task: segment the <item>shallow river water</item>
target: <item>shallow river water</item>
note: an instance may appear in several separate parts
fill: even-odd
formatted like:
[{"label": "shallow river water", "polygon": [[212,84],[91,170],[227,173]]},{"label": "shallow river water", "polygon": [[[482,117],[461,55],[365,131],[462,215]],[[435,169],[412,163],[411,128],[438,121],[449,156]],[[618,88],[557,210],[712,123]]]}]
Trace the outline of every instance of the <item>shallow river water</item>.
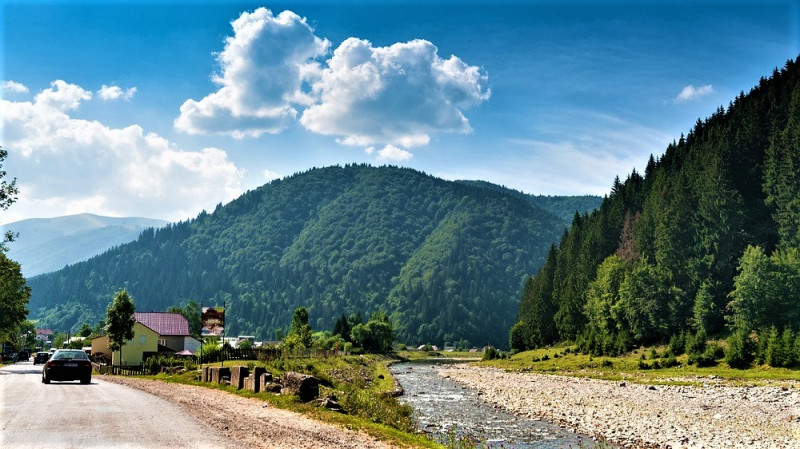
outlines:
[{"label": "shallow river water", "polygon": [[456,382],[439,376],[436,371],[437,365],[444,362],[437,360],[394,364],[391,371],[406,391],[400,400],[412,405],[420,428],[439,437],[445,436],[455,428],[459,434],[472,435],[482,442],[484,448],[533,448],[540,449],[563,448],[595,448],[592,438],[576,434],[557,425],[545,421],[526,419],[496,408],[481,400],[477,392],[466,388]]}]

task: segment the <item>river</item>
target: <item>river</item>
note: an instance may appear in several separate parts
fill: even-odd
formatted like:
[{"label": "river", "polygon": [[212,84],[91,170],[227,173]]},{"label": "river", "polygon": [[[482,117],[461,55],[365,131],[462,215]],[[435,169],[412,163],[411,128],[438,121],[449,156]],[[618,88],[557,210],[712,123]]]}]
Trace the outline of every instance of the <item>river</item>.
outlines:
[{"label": "river", "polygon": [[449,362],[440,360],[428,360],[396,364],[392,366],[392,373],[406,391],[399,399],[403,402],[410,404],[414,409],[419,428],[440,438],[445,438],[455,430],[461,435],[471,436],[484,443],[483,448],[551,449],[560,448],[592,448],[597,447],[590,437],[579,435],[550,422],[523,418],[494,407],[481,400],[478,393],[436,373],[437,364]]}]

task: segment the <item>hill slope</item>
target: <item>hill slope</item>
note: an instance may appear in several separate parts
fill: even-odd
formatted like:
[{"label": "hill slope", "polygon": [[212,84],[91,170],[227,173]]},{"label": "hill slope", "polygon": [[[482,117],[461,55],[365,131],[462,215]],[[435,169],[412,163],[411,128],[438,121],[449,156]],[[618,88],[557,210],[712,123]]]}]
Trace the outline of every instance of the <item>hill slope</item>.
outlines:
[{"label": "hill slope", "polygon": [[330,329],[341,313],[387,311],[399,326],[399,340],[410,343],[451,341],[464,338],[476,344],[492,343],[506,346],[508,329],[513,322],[522,280],[541,266],[546,252],[565,230],[564,221],[518,197],[493,189],[445,181],[412,170],[389,167],[349,166],[316,169],[262,186],[210,214],[203,213],[191,221],[144,233],[138,240],[71,267],[29,280],[34,292],[29,307],[42,322],[57,328],[101,318],[116,289],[126,287],[135,299],[137,310],[159,310],[190,300],[217,305],[227,301],[228,332],[253,334],[261,338],[272,338],[277,328],[287,328],[295,307],[307,306],[315,330]]},{"label": "hill slope", "polygon": [[91,214],[80,214],[62,217],[29,219],[2,225],[0,232],[10,230],[18,234],[17,239],[9,244],[9,257],[20,263],[25,276],[30,277],[62,268],[67,265],[86,260],[115,246],[135,240],[144,229],[162,227],[168,223],[164,220],[129,217],[118,218],[99,216]]},{"label": "hill slope", "polygon": [[634,172],[623,182],[615,179],[611,194],[594,213],[576,216],[570,229],[536,277],[527,282],[520,305],[519,318],[512,331],[513,347],[526,348],[549,344],[559,340],[576,340],[593,353],[615,353],[635,345],[668,340],[672,334],[703,331],[709,335],[724,334],[730,322],[746,334],[772,326],[797,330],[800,326],[800,311],[797,300],[800,289],[800,99],[800,62],[788,61],[785,68],[760,81],[746,96],[743,92],[726,109],[721,108],[668,147],[660,159],[651,158],[643,176]]}]

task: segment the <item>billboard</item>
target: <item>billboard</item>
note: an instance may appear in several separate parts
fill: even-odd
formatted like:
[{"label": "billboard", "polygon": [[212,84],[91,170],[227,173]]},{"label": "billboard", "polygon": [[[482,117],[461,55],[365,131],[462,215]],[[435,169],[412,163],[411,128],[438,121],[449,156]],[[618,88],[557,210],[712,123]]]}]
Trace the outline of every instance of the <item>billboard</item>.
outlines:
[{"label": "billboard", "polygon": [[202,337],[213,336],[222,336],[224,333],[224,307],[202,307],[202,322],[201,335]]}]

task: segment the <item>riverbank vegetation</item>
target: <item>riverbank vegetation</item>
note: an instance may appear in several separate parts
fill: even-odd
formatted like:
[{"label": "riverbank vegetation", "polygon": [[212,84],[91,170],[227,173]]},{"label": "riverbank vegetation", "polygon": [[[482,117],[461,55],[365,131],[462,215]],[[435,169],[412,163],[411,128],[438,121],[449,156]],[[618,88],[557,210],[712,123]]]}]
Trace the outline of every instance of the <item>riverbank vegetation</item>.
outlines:
[{"label": "riverbank vegetation", "polygon": [[[198,370],[186,371],[180,374],[161,374],[144,377],[167,382],[173,382],[223,390],[229,393],[262,400],[272,406],[297,412],[321,421],[339,425],[350,430],[363,431],[378,439],[403,446],[438,448],[443,447],[417,431],[411,408],[399,402],[393,395],[395,384],[387,365],[397,359],[384,355],[371,354],[359,356],[340,356],[305,358],[283,357],[268,362],[253,360],[225,361],[224,366],[247,366],[251,368],[262,365],[277,378],[290,371],[311,375],[319,380],[321,398],[332,398],[341,405],[342,413],[319,406],[314,402],[303,403],[297,397],[266,392],[254,393],[221,384],[200,383]],[[219,362],[211,366],[220,366]]]},{"label": "riverbank vegetation", "polygon": [[481,366],[500,368],[509,371],[531,372],[611,380],[624,380],[647,384],[680,385],[701,385],[711,383],[722,383],[734,385],[787,384],[800,382],[800,370],[787,368],[777,368],[766,365],[759,365],[746,369],[733,368],[725,360],[724,350],[726,341],[710,341],[707,346],[719,349],[703,349],[713,360],[704,364],[700,363],[689,354],[680,352],[676,357],[668,345],[637,348],[617,356],[594,356],[590,354],[581,353],[576,345],[563,345],[526,351],[510,355],[506,358],[480,362]]}]

